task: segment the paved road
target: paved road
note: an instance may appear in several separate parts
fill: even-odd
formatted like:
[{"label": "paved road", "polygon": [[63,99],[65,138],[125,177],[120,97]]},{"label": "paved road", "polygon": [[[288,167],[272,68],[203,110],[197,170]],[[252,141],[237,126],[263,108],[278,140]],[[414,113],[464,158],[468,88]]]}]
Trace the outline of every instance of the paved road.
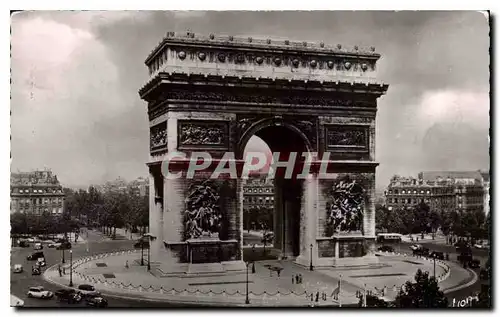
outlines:
[{"label": "paved road", "polygon": [[[26,296],[27,290],[32,286],[43,286],[46,290],[56,291],[58,287],[44,281],[42,276],[31,276],[31,270],[32,262],[26,260],[26,257],[33,252],[32,248],[14,248],[11,252],[11,268],[16,264],[23,264],[25,271],[19,274],[11,274],[11,293],[25,301],[25,307],[80,307],[85,305],[83,303],[70,305],[65,303],[61,303],[54,299],[48,300],[31,299]],[[132,249],[134,242],[126,240],[112,241],[105,241],[99,232],[89,231],[88,240],[88,244],[79,244],[73,246],[73,258],[78,258],[87,255],[87,247],[89,248],[90,254]],[[124,308],[133,307],[181,307],[178,305],[163,303],[158,303],[127,299],[119,299],[108,297],[109,307],[120,307]],[[478,281],[473,285],[465,289],[446,294],[451,303],[454,297],[458,300],[465,298],[472,293],[480,290],[481,281]],[[62,251],[58,250],[45,248],[44,252],[48,267],[52,266],[60,261],[62,256]],[[432,250],[447,252],[455,256],[450,259],[456,259],[456,250],[451,246],[423,243]],[[482,264],[485,262],[489,251],[483,250],[474,250],[474,256],[480,259]],[[401,243],[396,249],[400,252],[409,252],[409,244],[405,243]],[[69,252],[65,250],[66,254],[65,259],[69,262]]]},{"label": "paved road", "polygon": [[[466,298],[472,294],[480,291],[482,281],[479,279],[474,284],[466,288],[448,293],[446,295],[451,306],[453,299],[460,300]],[[450,254],[450,260],[453,261],[458,262],[457,259],[458,254],[454,246],[443,244],[435,244],[431,242],[418,243],[432,251],[436,251]],[[482,267],[485,264],[489,256],[489,250],[479,249],[472,248],[473,258],[480,260]],[[411,250],[409,248],[413,243],[401,242],[403,243],[391,245],[395,248],[395,252],[400,252],[411,253]],[[474,270],[479,277],[480,269],[476,269]]]},{"label": "paved road", "polygon": [[[45,281],[42,276],[31,276],[31,268],[34,262],[27,261],[26,257],[33,252],[33,248],[14,248],[11,252],[11,268],[15,264],[22,264],[25,272],[16,274],[11,273],[11,293],[20,298],[25,302],[25,307],[83,307],[85,303],[75,304],[60,303],[54,298],[50,300],[44,300],[29,298],[25,295],[30,287],[35,286],[43,286],[46,290],[55,291],[59,288]],[[133,241],[124,240],[118,241],[104,241],[102,236],[99,232],[90,231],[88,237],[90,253],[108,252],[122,250],[127,250],[133,248]],[[155,303],[136,300],[119,299],[108,297],[109,307],[170,307],[174,306],[163,303]],[[62,251],[47,248],[43,250],[47,263],[47,268],[59,262],[62,256]],[[73,245],[73,256],[75,259],[88,254],[86,250],[88,246],[85,244]],[[69,252],[66,250],[65,260],[69,263]]]}]

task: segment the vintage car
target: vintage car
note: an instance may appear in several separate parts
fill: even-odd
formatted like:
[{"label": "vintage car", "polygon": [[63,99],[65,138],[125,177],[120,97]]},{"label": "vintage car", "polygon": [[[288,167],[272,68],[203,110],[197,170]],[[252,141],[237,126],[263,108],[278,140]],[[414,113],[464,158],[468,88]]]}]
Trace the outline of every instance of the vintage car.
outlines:
[{"label": "vintage car", "polygon": [[29,255],[27,258],[28,261],[34,261],[38,259],[39,258],[44,258],[44,253],[41,251],[37,251],[39,252],[35,252]]},{"label": "vintage car", "polygon": [[72,289],[60,289],[55,292],[55,294],[58,300],[63,302],[67,302],[68,304],[75,303],[79,303],[82,299],[82,297],[80,293]]},{"label": "vintage car", "polygon": [[39,266],[35,266],[33,267],[32,268],[32,275],[40,275],[41,273],[41,268]]},{"label": "vintage car", "polygon": [[22,273],[23,271],[23,266],[20,264],[15,264],[14,267],[13,272],[16,273]]},{"label": "vintage car", "polygon": [[107,300],[100,296],[94,296],[96,297],[91,297],[86,299],[86,303],[88,306],[101,307],[107,307],[108,305],[108,304]]},{"label": "vintage car", "polygon": [[385,252],[394,252],[394,248],[392,246],[384,245],[380,247],[379,246],[378,251]]},{"label": "vintage car", "polygon": [[28,290],[27,296],[31,298],[48,299],[52,298],[54,295],[52,292],[44,290],[45,289],[41,286],[36,286],[38,287],[30,287],[29,292]]},{"label": "vintage car", "polygon": [[36,265],[40,267],[45,267],[46,265],[46,263],[45,258],[41,257],[37,259]]},{"label": "vintage car", "polygon": [[100,294],[100,292],[96,290],[94,286],[87,284],[82,284],[78,286],[78,291],[85,297],[90,297],[99,296]]}]

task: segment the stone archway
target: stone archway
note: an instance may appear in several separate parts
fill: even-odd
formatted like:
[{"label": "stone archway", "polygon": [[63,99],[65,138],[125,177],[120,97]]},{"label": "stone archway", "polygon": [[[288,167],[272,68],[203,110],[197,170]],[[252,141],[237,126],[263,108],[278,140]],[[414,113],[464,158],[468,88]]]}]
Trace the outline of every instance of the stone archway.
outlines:
[{"label": "stone archway", "polygon": [[[290,177],[286,177],[286,167],[276,168],[276,173],[273,177],[274,187],[274,208],[273,215],[274,249],[279,252],[280,256],[289,258],[299,256],[301,251],[307,250],[307,243],[305,237],[310,234],[306,231],[311,228],[299,225],[303,214],[314,212],[306,207],[305,202],[312,197],[306,197],[305,181],[296,176],[302,174],[303,168],[304,155],[311,152],[312,148],[311,143],[305,134],[294,125],[293,121],[286,121],[285,117],[280,116],[260,119],[250,126],[243,134],[238,144],[238,159],[244,159],[243,154],[245,146],[252,135],[258,136],[268,145],[272,153],[281,155],[273,158],[285,163],[291,159],[290,154],[295,153],[295,165]],[[240,205],[243,206],[243,196],[239,194],[240,200]],[[243,208],[241,212],[243,218]]]},{"label": "stone archway", "polygon": [[[374,200],[375,182],[375,123],[378,98],[387,92],[388,85],[376,81],[376,63],[380,56],[372,47],[368,50],[356,47],[352,50],[321,44],[211,36],[179,35],[170,32],[146,59],[151,78],[139,91],[141,98],[147,102],[150,133],[150,218],[152,234],[159,238],[152,246],[152,260],[169,272],[194,271],[193,262],[201,262],[208,271],[244,268],[242,260],[242,179],[227,178],[209,179],[221,159],[229,152],[235,153],[234,163],[241,169],[243,148],[251,135],[261,133],[275,151],[294,149],[282,133],[288,129],[303,151],[315,153],[309,174],[301,186],[299,250],[296,262],[303,265],[326,266],[366,263],[375,259],[372,254],[375,238]],[[188,177],[187,168],[190,154],[207,151],[214,160],[193,178]],[[167,178],[162,166],[168,157],[169,170],[178,172],[179,178]],[[169,154],[182,151],[188,157],[172,159]],[[202,213],[212,215],[209,220],[200,218]],[[327,162],[325,170],[319,170],[318,165]],[[199,254],[208,254],[207,258],[197,258]],[[323,159],[324,152],[332,155]]]}]

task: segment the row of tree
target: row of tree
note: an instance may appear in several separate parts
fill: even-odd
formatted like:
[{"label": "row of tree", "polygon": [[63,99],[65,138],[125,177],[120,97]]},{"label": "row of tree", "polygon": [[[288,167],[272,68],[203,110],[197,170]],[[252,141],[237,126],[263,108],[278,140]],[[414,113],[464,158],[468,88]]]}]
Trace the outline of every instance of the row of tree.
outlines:
[{"label": "row of tree", "polygon": [[273,230],[273,213],[275,209],[263,206],[260,207],[245,208],[243,212],[243,222],[244,230]]},{"label": "row of tree", "polygon": [[414,206],[390,210],[386,207],[381,205],[376,205],[376,228],[378,232],[388,232],[406,234],[419,234],[430,233],[434,234],[439,228],[444,235],[453,234],[462,237],[469,237],[473,239],[484,239],[488,237],[490,225],[490,215],[486,216],[482,210],[467,211],[459,212],[454,210],[450,211],[446,210],[432,210],[426,203],[422,202]]},{"label": "row of tree", "polygon": [[87,191],[83,190],[74,191],[68,190],[66,194],[65,203],[65,212],[84,223],[88,226],[101,227],[103,231],[110,233],[114,238],[116,235],[116,228],[127,228],[133,232],[137,232],[140,228],[143,233],[149,222],[149,196],[137,196],[130,193],[118,191],[102,193],[95,188],[90,186]]},{"label": "row of tree", "polygon": [[143,197],[139,197],[125,192],[111,192],[101,193],[93,187],[89,187],[88,190],[82,190],[74,191],[70,189],[65,189],[65,198],[62,216],[57,216],[47,213],[41,216],[32,216],[28,214],[17,213],[11,214],[11,232],[13,236],[29,234],[44,235],[51,235],[68,232],[78,231],[81,226],[91,227],[99,227],[105,232],[115,237],[116,235],[116,228],[127,228],[132,232],[136,232],[140,229],[144,233],[149,221],[149,200],[147,196]]}]

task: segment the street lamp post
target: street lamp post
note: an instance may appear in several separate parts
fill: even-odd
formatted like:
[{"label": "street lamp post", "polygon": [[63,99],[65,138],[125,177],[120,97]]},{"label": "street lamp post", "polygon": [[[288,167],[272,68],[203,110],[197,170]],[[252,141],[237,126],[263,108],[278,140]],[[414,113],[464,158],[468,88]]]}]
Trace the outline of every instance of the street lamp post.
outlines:
[{"label": "street lamp post", "polygon": [[148,257],[147,270],[149,271],[151,270],[150,261],[150,252],[151,244],[149,238],[148,241]]},{"label": "street lamp post", "polygon": [[72,274],[72,250],[68,251],[70,252],[70,279],[69,286],[72,287],[73,287]]},{"label": "street lamp post", "polygon": [[141,237],[141,242],[140,240],[141,246],[141,266],[144,266],[144,241]]},{"label": "street lamp post", "polygon": [[250,264],[250,262],[247,262],[246,265],[246,297],[245,304],[250,304],[249,297],[249,277],[248,268]]},{"label": "street lamp post", "polygon": [[436,257],[434,254],[433,259],[433,275],[435,279],[436,277]]},{"label": "street lamp post", "polygon": [[253,244],[252,249],[252,274],[255,274],[256,273],[255,266],[255,244]]},{"label": "street lamp post", "polygon": [[313,271],[313,259],[312,261],[313,255],[313,244],[310,244],[310,269],[309,267],[310,271]]}]

